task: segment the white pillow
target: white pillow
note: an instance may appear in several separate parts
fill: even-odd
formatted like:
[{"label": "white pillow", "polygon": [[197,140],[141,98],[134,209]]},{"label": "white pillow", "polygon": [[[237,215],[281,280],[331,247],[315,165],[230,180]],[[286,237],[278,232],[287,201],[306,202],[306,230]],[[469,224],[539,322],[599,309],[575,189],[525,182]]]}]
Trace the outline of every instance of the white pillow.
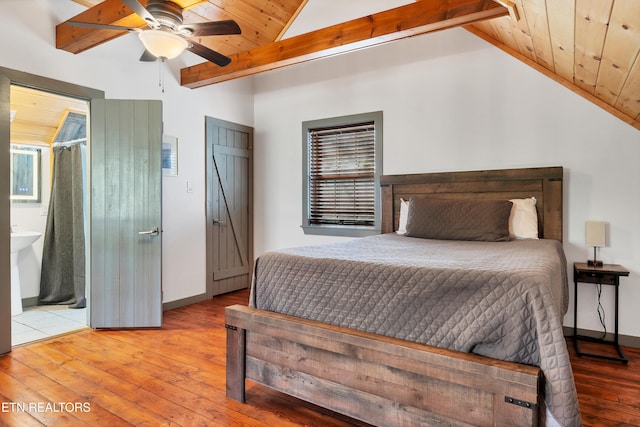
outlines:
[{"label": "white pillow", "polygon": [[538,221],[536,207],[536,200],[534,196],[530,198],[522,199],[513,199],[509,200],[513,203],[509,221],[509,233],[511,239],[538,239]]},{"label": "white pillow", "polygon": [[406,234],[406,229],[408,214],[409,202],[401,198],[400,200],[401,204],[400,207],[400,211],[399,226],[397,231],[395,232],[398,234]]}]

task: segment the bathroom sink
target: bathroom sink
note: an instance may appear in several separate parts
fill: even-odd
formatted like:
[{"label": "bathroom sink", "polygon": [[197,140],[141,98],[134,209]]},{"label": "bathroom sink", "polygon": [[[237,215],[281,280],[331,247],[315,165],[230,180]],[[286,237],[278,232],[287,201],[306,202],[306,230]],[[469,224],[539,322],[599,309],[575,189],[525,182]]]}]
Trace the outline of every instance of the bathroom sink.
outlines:
[{"label": "bathroom sink", "polygon": [[22,308],[21,290],[18,263],[18,254],[21,250],[29,247],[33,243],[41,237],[42,233],[33,231],[19,231],[17,232],[11,232],[11,315],[17,315],[22,313],[23,306]]},{"label": "bathroom sink", "polygon": [[34,231],[20,231],[16,232],[11,232],[11,253],[16,253],[28,247],[37,240],[41,237],[42,233]]}]

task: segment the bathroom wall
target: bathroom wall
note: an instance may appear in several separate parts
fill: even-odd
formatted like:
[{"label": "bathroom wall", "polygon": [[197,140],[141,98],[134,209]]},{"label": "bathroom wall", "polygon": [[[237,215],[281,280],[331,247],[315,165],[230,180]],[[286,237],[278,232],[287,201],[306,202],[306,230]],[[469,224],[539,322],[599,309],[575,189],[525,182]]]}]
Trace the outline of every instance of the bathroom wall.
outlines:
[{"label": "bathroom wall", "polygon": [[50,162],[51,158],[49,146],[32,146],[41,149],[41,203],[31,203],[11,202],[11,224],[14,231],[38,231],[43,235],[30,247],[19,252],[18,263],[21,285],[23,304],[27,303],[31,305],[35,304],[35,299],[39,294],[40,277],[44,236],[46,225],[50,194]]}]

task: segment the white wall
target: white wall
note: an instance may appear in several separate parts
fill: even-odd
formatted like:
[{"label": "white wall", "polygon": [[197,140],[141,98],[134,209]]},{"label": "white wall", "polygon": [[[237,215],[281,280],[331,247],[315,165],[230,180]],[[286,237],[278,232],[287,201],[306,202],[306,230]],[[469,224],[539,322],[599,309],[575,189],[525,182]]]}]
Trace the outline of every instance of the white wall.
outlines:
[{"label": "white wall", "polygon": [[[301,121],[379,110],[384,111],[384,174],[548,166],[563,166],[565,171],[564,204],[565,219],[564,246],[569,263],[586,260],[591,253],[584,243],[584,220],[603,220],[610,224],[610,246],[600,251],[604,262],[619,263],[631,270],[631,277],[622,279],[620,291],[620,333],[640,337],[640,314],[636,308],[640,295],[640,167],[640,132],[572,92],[462,29],[454,29],[314,62],[310,62],[259,75],[254,82],[256,143],[255,160],[256,228],[255,245],[256,255],[269,249],[333,240],[327,237],[304,235],[301,229]],[[579,327],[599,330],[594,287],[582,284],[579,296]],[[607,329],[613,331],[613,290],[609,288],[603,292]],[[565,318],[565,325],[573,325],[573,308]]]},{"label": "white wall", "polygon": [[[86,9],[68,0],[1,0],[0,5],[0,39],[5,40],[0,57],[0,66],[106,91],[106,98],[123,99],[162,99],[165,132],[179,139],[179,176],[163,178],[163,277],[164,303],[205,293],[205,268],[204,119],[206,115],[250,126],[253,125],[253,100],[251,79],[238,80],[195,90],[184,88],[179,85],[179,68],[204,61],[188,52],[167,63],[164,71],[165,93],[159,89],[159,63],[140,63],[138,59],[143,49],[135,34],[129,34],[77,55],[55,49],[55,25]],[[193,184],[193,193],[187,193],[187,180]]]}]

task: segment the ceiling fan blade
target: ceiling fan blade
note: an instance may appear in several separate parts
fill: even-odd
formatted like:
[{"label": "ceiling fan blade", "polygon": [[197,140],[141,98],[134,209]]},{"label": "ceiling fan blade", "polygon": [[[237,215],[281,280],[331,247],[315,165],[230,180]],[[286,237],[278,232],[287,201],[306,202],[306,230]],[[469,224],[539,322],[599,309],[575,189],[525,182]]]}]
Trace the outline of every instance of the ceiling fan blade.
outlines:
[{"label": "ceiling fan blade", "polygon": [[178,31],[190,37],[193,36],[205,36],[220,35],[241,34],[241,30],[238,24],[233,20],[224,20],[220,21],[185,24],[179,26]]},{"label": "ceiling fan blade", "polygon": [[135,32],[140,30],[136,28],[125,27],[105,24],[92,23],[72,21],[67,21],[68,24],[72,26],[78,26],[91,28],[102,29],[122,31]]},{"label": "ceiling fan blade", "polygon": [[139,60],[142,62],[155,62],[157,59],[157,57],[152,54],[152,53],[145,49]]},{"label": "ceiling fan blade", "polygon": [[215,51],[207,47],[189,40],[190,46],[186,48],[191,52],[199,56],[220,66],[225,66],[232,62],[230,58]]},{"label": "ceiling fan blade", "polygon": [[160,27],[160,23],[156,19],[139,1],[135,0],[121,0],[121,1],[143,19],[153,28],[157,28]]}]

